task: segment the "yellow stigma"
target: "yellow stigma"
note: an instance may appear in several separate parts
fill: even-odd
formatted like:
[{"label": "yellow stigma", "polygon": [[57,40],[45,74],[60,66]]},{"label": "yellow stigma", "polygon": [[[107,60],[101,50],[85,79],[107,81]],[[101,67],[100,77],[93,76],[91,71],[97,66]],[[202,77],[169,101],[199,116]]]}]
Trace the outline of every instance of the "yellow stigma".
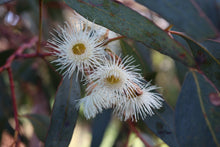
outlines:
[{"label": "yellow stigma", "polygon": [[86,49],[85,45],[81,43],[76,43],[78,44],[75,44],[72,48],[73,53],[77,55],[80,55],[84,53]]},{"label": "yellow stigma", "polygon": [[121,80],[113,75],[111,75],[111,76],[106,78],[107,81],[111,84],[115,84],[119,82]]}]

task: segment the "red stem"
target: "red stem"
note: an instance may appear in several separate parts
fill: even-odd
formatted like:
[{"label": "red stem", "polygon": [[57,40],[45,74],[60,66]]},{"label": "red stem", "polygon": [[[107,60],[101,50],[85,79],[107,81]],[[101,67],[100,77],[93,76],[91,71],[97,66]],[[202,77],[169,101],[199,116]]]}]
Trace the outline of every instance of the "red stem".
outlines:
[{"label": "red stem", "polygon": [[146,147],[151,147],[142,136],[138,130],[136,128],[134,124],[135,123],[133,123],[130,121],[127,122],[130,128],[142,141]]},{"label": "red stem", "polygon": [[0,68],[0,73],[4,70],[10,68],[11,64],[16,57],[22,54],[22,53],[26,48],[30,48],[31,47],[36,43],[38,39],[37,37],[33,37],[28,43],[25,43],[20,46],[15,52],[15,53],[12,54],[7,60],[6,64],[1,67]]},{"label": "red stem", "polygon": [[131,130],[129,130],[129,131],[126,142],[124,146],[124,147],[128,147],[129,143],[128,145],[129,141],[129,137],[131,133]]},{"label": "red stem", "polygon": [[108,40],[108,41],[103,44],[104,45],[106,45],[111,42],[117,40],[124,38],[126,37],[124,36],[117,36],[119,37],[112,38]]},{"label": "red stem", "polygon": [[16,102],[16,98],[15,94],[14,85],[13,77],[11,67],[7,68],[7,69],[9,77],[10,84],[11,94],[12,101],[13,105],[14,116],[15,122],[15,138],[14,136],[15,140],[15,147],[18,147],[19,142],[18,138],[19,130],[19,126],[18,115]]}]

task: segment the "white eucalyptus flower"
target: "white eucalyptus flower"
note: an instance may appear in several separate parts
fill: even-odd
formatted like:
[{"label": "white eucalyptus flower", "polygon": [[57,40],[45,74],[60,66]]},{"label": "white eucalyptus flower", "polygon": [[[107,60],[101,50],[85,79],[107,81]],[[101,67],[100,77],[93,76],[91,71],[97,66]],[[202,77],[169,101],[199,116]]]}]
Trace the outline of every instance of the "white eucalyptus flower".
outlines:
[{"label": "white eucalyptus flower", "polygon": [[[106,59],[106,63],[105,61],[102,65],[99,65],[97,69],[95,69],[93,73],[91,73],[88,77],[89,80],[94,82],[89,86],[88,85],[87,91],[92,93],[95,91],[96,95],[95,93],[91,98],[97,99],[98,96],[101,102],[103,99],[105,103],[102,106],[105,108],[109,108],[116,104],[119,99],[123,99],[125,97],[122,95],[126,95],[130,96],[131,92],[129,91],[136,88],[137,87],[133,84],[136,83],[141,83],[139,79],[141,78],[140,74],[136,71],[140,70],[135,67],[137,66],[134,66],[130,65],[134,62],[132,57],[125,57],[123,60],[117,59],[114,57],[109,60]],[[100,96],[101,96],[103,97],[101,99]]]},{"label": "white eucalyptus flower", "polygon": [[88,26],[88,23],[84,21],[79,21],[81,22],[71,24],[67,22],[65,24],[63,28],[59,26],[60,32],[57,30],[55,30],[57,36],[53,33],[51,33],[53,37],[51,37],[53,38],[48,40],[48,46],[54,49],[53,54],[58,57],[53,62],[57,63],[57,65],[60,66],[58,70],[63,71],[63,76],[67,76],[67,74],[70,78],[71,76],[76,69],[77,73],[77,76],[79,72],[82,72],[83,77],[84,76],[84,72],[85,70],[89,70],[97,65],[99,61],[103,59],[103,49],[105,48],[100,45],[105,41],[101,40],[100,39],[100,35],[98,35],[97,31],[99,30],[93,30],[93,25]]},{"label": "white eucalyptus flower", "polygon": [[79,100],[79,101],[78,105],[83,107],[83,111],[84,115],[86,118],[87,119],[94,118],[96,115],[97,114],[102,112],[104,106],[105,107],[104,103],[105,104],[106,103],[102,96],[103,95],[99,95],[99,91],[93,91],[91,94]]},{"label": "white eucalyptus flower", "polygon": [[163,100],[159,94],[151,91],[158,89],[156,86],[150,86],[150,83],[148,83],[148,84],[141,88],[141,91],[143,91],[139,94],[135,94],[134,90],[132,93],[134,94],[130,97],[126,96],[126,101],[124,101],[117,103],[116,108],[115,106],[114,112],[123,122],[123,120],[125,121],[129,119],[130,119],[133,121],[138,121],[140,116],[143,119],[145,119],[147,115],[153,115],[154,113],[153,109],[158,109],[162,106],[162,102]]}]

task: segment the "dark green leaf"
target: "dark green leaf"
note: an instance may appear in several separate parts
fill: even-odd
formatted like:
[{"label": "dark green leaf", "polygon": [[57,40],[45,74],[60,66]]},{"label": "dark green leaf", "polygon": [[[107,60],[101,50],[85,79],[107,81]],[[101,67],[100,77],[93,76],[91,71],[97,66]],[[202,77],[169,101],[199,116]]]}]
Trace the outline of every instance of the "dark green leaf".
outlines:
[{"label": "dark green leaf", "polygon": [[198,6],[194,0],[180,1],[182,0],[171,0],[173,1],[167,0],[156,0],[152,1],[146,0],[138,0],[136,1],[144,5],[150,9],[156,12],[176,27],[177,27],[179,31],[181,31],[185,32],[189,35],[196,39],[203,40],[201,39],[213,38],[217,36],[217,32],[213,24],[209,23],[209,21],[202,10]]},{"label": "dark green leaf", "polygon": [[217,28],[220,28],[220,18],[218,14],[219,9],[218,8],[216,5],[217,1],[216,3],[216,0],[195,0],[198,5],[204,12],[213,23]]},{"label": "dark green leaf", "polygon": [[95,118],[93,122],[92,129],[92,138],[91,147],[96,147],[100,146],[101,143],[106,129],[110,121],[111,117],[111,112],[113,111],[109,110],[106,110],[100,114],[98,114]]},{"label": "dark green leaf", "polygon": [[195,72],[190,72],[186,77],[176,106],[175,115],[175,120],[176,134],[180,145],[184,147],[189,146],[219,146],[220,136],[220,108],[212,104],[210,100],[210,96],[217,93],[216,91],[204,77],[204,76],[200,74]]},{"label": "dark green leaf", "polygon": [[220,42],[219,42],[212,40],[207,40],[203,42],[202,43],[206,48],[214,57],[220,61]]},{"label": "dark green leaf", "polygon": [[76,107],[76,100],[77,100],[81,97],[80,94],[80,88],[78,80],[76,80],[76,75],[74,72],[74,75],[69,79],[68,77],[64,78],[61,84],[58,89],[56,96],[52,114],[51,122],[50,126],[46,140],[45,146],[48,147],[67,147],[69,144],[71,140],[73,132],[76,122],[78,114],[78,111]]},{"label": "dark green leaf", "polygon": [[160,110],[155,110],[155,115],[147,117],[144,121],[147,126],[159,137],[166,143],[171,147],[177,147],[179,146],[178,143],[176,136],[175,130],[174,127],[174,112],[166,102],[165,103],[164,101],[163,106]]},{"label": "dark green leaf", "polygon": [[162,30],[150,21],[136,12],[114,1],[106,0],[92,0],[94,1],[86,0],[65,0],[66,3],[75,10],[82,15],[92,21],[95,20],[95,22],[110,29],[111,30],[133,39],[139,41],[143,43],[148,47],[157,50],[162,53],[172,57],[178,60],[187,65],[192,66],[194,65],[194,61],[192,57],[186,50],[186,49],[174,40],[169,37],[167,33]]},{"label": "dark green leaf", "polygon": [[153,65],[152,60],[153,60],[151,56],[151,50],[152,49],[148,48],[141,43],[139,42],[135,42],[134,45],[138,56],[142,62],[142,64],[146,64],[142,66],[145,66],[146,70],[146,72],[152,72],[153,70],[152,71],[153,66],[152,63]]},{"label": "dark green leaf", "polygon": [[182,84],[183,83],[186,73],[189,71],[187,67],[177,62],[175,63],[176,67],[176,71],[178,78],[179,81],[182,86]]},{"label": "dark green leaf", "polygon": [[49,116],[37,114],[28,114],[30,115],[25,115],[25,117],[29,119],[32,124],[34,128],[34,130],[38,138],[43,142],[44,142],[46,137],[50,122],[50,120]]},{"label": "dark green leaf", "polygon": [[[207,49],[195,41],[193,40],[189,37],[181,33],[177,33],[177,34],[185,39],[189,45],[189,46],[191,49],[193,55],[196,61],[198,69],[203,71],[208,78],[215,84],[217,88],[220,88],[220,61],[215,58]],[[217,49],[218,45],[217,47],[216,45],[216,51]]]}]

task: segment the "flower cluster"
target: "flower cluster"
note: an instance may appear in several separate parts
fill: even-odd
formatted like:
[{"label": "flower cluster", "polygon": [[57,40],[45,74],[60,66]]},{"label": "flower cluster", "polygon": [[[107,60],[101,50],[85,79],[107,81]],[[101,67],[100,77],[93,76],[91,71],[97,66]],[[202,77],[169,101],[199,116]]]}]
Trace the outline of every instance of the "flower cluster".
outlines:
[{"label": "flower cluster", "polygon": [[74,71],[83,75],[81,80],[85,80],[87,85],[85,97],[79,100],[78,105],[83,107],[85,117],[89,119],[94,117],[104,109],[113,108],[116,116],[125,121],[129,119],[136,122],[139,118],[144,119],[148,115],[152,115],[154,114],[153,110],[161,108],[163,99],[161,97],[158,93],[154,92],[157,88],[156,86],[152,86],[144,80],[142,76],[138,73],[139,69],[133,65],[134,59],[128,56],[122,58],[107,48],[108,39],[101,34],[93,22],[90,26],[87,21],[80,21],[80,22],[71,24],[66,22],[64,27],[59,27],[60,30],[55,30],[56,34],[52,33],[52,39],[48,40],[48,46],[53,49],[52,53],[58,58],[53,61],[59,66],[58,70],[62,71],[63,76],[71,77]]}]

